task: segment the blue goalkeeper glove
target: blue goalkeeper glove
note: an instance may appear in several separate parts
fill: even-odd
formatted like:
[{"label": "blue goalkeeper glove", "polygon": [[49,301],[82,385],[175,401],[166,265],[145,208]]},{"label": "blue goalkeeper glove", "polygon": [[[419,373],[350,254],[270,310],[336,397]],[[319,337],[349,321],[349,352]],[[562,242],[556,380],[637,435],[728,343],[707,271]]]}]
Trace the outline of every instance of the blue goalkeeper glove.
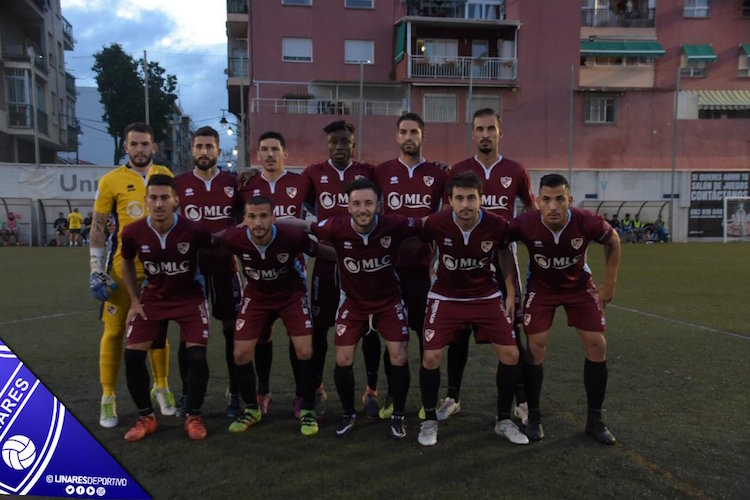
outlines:
[{"label": "blue goalkeeper glove", "polygon": [[99,301],[105,301],[109,299],[111,294],[117,287],[117,283],[107,274],[103,272],[95,272],[90,275],[90,288],[93,298]]}]

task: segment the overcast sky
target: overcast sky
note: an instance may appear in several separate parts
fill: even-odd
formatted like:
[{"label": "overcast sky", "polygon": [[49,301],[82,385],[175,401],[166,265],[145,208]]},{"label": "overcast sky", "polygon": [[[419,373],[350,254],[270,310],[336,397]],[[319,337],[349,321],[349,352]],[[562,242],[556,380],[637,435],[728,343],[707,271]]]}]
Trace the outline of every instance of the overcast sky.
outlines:
[{"label": "overcast sky", "polygon": [[[92,54],[113,43],[121,44],[124,50],[135,58],[142,58],[145,49],[149,61],[157,61],[167,72],[177,77],[179,102],[183,112],[191,117],[195,127],[210,125],[218,129],[223,107],[227,108],[226,77],[224,73],[227,61],[225,25],[226,17],[226,3],[221,0],[61,0],[63,16],[73,25],[73,35],[76,42],[74,51],[65,53],[67,71],[76,77],[76,85],[96,87],[95,75],[91,68],[95,62]],[[231,151],[230,142],[222,132],[222,150]],[[87,126],[98,126],[88,122]],[[107,129],[102,122],[101,129]]]}]

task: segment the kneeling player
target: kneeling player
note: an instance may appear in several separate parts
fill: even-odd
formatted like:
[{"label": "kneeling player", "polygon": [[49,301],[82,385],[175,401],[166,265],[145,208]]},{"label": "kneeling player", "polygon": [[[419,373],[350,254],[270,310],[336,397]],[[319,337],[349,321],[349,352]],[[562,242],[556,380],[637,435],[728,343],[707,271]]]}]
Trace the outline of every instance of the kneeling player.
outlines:
[{"label": "kneeling player", "polygon": [[258,406],[255,375],[252,365],[255,347],[262,334],[277,317],[282,320],[293,344],[299,362],[302,397],[300,417],[302,435],[313,435],[318,433],[318,425],[315,418],[314,397],[316,386],[316,373],[312,357],[312,341],[313,329],[303,270],[297,256],[302,252],[311,256],[317,254],[318,244],[301,230],[290,226],[276,225],[272,202],[265,197],[255,196],[246,201],[244,221],[246,225],[228,229],[222,237],[223,244],[239,258],[247,281],[240,310],[236,322],[234,337],[234,356],[238,388],[246,407],[243,414],[230,425],[229,432],[242,432],[261,421],[261,411]]},{"label": "kneeling player", "polygon": [[[168,321],[173,320],[180,324],[182,339],[186,342],[188,359],[188,390],[190,406],[187,411],[185,426],[190,439],[199,440],[206,438],[206,430],[199,413],[208,382],[208,367],[206,359],[206,349],[209,333],[209,321],[206,301],[201,285],[196,279],[198,249],[211,245],[211,233],[175,213],[179,202],[173,177],[158,174],[151,177],[147,186],[146,203],[151,215],[125,226],[122,235],[123,278],[131,303],[127,318],[127,338],[125,355],[127,386],[140,414],[137,422],[125,435],[125,441],[138,441],[158,429],[149,394],[149,377],[145,361],[148,348],[165,335]],[[134,260],[137,256],[144,265],[147,283],[143,290],[138,287]]]},{"label": "kneeling player", "polygon": [[[543,376],[543,363],[555,309],[559,306],[564,306],[568,320],[568,325],[576,328],[585,350],[584,381],[587,396],[588,412],[585,432],[605,444],[614,444],[616,439],[602,421],[602,409],[607,383],[607,374],[604,306],[613,299],[620,258],[620,241],[617,233],[601,216],[569,206],[572,200],[567,180],[557,173],[542,176],[537,203],[539,210],[521,215],[510,223],[510,239],[520,241],[526,245],[530,255],[529,264],[530,272],[524,304],[524,325],[528,340],[527,371],[526,379],[529,410],[529,419],[525,434],[532,440],[541,440],[544,434],[541,422],[540,399]],[[605,265],[605,279],[598,288],[594,285],[586,260],[587,246],[593,241],[604,245]]]}]

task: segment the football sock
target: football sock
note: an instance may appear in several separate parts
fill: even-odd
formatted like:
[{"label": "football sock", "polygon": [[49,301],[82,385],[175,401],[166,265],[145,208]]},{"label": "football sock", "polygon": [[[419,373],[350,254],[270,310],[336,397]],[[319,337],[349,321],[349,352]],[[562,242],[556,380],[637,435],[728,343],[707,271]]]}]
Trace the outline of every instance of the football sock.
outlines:
[{"label": "football sock", "polygon": [[273,345],[271,341],[265,342],[259,342],[256,345],[254,358],[257,377],[258,388],[257,389],[258,394],[264,395],[270,393],[270,377],[273,354]]},{"label": "football sock", "polygon": [[390,355],[387,349],[384,349],[383,356],[383,366],[386,377],[387,387],[387,395],[392,397],[392,365],[390,359]]},{"label": "football sock", "polygon": [[[235,373],[234,352],[234,324],[230,326],[224,327],[222,329],[225,340],[225,358],[228,370],[229,390],[230,394],[235,394],[238,392]],[[257,350],[256,352],[256,360],[257,358]]]},{"label": "football sock", "polygon": [[338,395],[341,402],[344,413],[350,415],[355,413],[354,404],[354,395],[355,385],[354,374],[352,365],[346,366],[340,366],[337,364],[334,371],[334,379]]},{"label": "football sock", "polygon": [[328,327],[323,328],[316,326],[313,332],[313,359],[315,362],[316,376],[316,380],[318,387],[322,382],[323,373],[328,346],[327,336],[328,332]]},{"label": "football sock", "polygon": [[464,370],[468,359],[468,354],[469,340],[471,333],[471,329],[461,328],[455,333],[454,342],[449,345],[447,356],[447,367],[448,383],[447,396],[453,398],[457,403],[460,399],[460,392]]},{"label": "football sock", "polygon": [[254,408],[258,408],[256,389],[256,379],[255,370],[252,362],[242,365],[237,365],[235,372],[239,391],[243,400],[248,407]]},{"label": "football sock", "polygon": [[601,410],[605,396],[608,374],[607,365],[606,360],[601,362],[594,362],[586,358],[584,368],[584,383],[587,395],[588,411],[588,417],[589,421],[596,421],[601,420]]},{"label": "football sock", "polygon": [[188,401],[189,405],[188,412],[193,415],[199,414],[205,396],[209,375],[209,369],[206,357],[206,347],[202,346],[192,346],[187,348],[188,370]]},{"label": "football sock", "polygon": [[312,359],[305,360],[299,360],[300,379],[302,392],[302,400],[301,409],[311,410],[314,409],[315,393],[317,387],[315,384],[315,367]]},{"label": "football sock", "polygon": [[381,346],[379,334],[376,332],[370,332],[363,337],[362,342],[362,350],[367,376],[367,384],[370,389],[377,390],[380,359]]},{"label": "football sock", "polygon": [[410,383],[410,375],[408,361],[406,365],[398,366],[391,366],[392,386],[392,391],[394,408],[393,415],[403,415],[405,404]]},{"label": "football sock", "polygon": [[131,349],[125,349],[124,357],[126,368],[126,376],[127,386],[133,400],[142,416],[148,415],[153,412],[150,399],[149,375],[146,366],[146,351]]},{"label": "football sock", "polygon": [[100,376],[100,382],[102,386],[102,392],[103,396],[114,396],[117,378],[123,353],[123,346],[124,324],[118,328],[114,328],[111,322],[104,322],[105,327],[100,342],[99,362]]},{"label": "football sock", "polygon": [[498,361],[496,377],[496,384],[498,392],[497,409],[498,420],[510,419],[510,417],[515,388],[520,377],[520,367],[518,364],[512,365],[508,365]]},{"label": "football sock", "polygon": [[[299,361],[296,355],[296,351],[294,347],[293,343],[290,339],[288,346],[289,346],[289,358],[292,369],[293,374],[295,383],[295,395],[300,396],[302,395],[302,390],[300,368]],[[314,380],[317,380],[316,371],[315,369],[316,363],[315,355],[313,353],[313,372]],[[256,357],[257,360],[257,354]]]},{"label": "football sock", "polygon": [[188,384],[187,380],[188,368],[188,364],[186,346],[185,342],[181,340],[178,350],[178,364],[180,376],[182,383],[182,394],[187,396],[188,390]]},{"label": "football sock", "polygon": [[537,419],[540,418],[540,397],[542,388],[544,371],[543,368],[543,364],[533,365],[529,363],[525,363],[523,366],[523,370],[528,401],[529,417]]},{"label": "football sock", "polygon": [[440,381],[440,368],[428,369],[421,365],[420,370],[420,387],[422,396],[422,400],[427,420],[437,420],[436,411]]},{"label": "football sock", "polygon": [[170,350],[168,342],[165,342],[163,349],[149,349],[149,359],[151,363],[152,371],[154,379],[154,383],[158,389],[164,389],[168,388],[169,358],[169,354]]},{"label": "football sock", "polygon": [[519,364],[522,375],[519,378],[519,380],[515,388],[515,394],[516,404],[518,405],[527,401],[528,395],[527,397],[525,386],[524,368],[526,364],[526,350],[522,338],[520,323],[514,323],[514,328],[516,339],[516,344],[519,351]]}]

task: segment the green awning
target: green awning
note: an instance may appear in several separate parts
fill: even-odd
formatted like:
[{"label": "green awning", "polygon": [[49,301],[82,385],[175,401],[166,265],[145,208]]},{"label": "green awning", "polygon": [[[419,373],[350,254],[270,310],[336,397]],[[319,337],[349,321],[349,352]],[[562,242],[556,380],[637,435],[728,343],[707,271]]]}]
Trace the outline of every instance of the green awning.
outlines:
[{"label": "green awning", "polygon": [[397,26],[396,33],[394,56],[394,64],[398,63],[404,58],[405,52],[406,26],[407,28],[406,23],[402,23]]},{"label": "green awning", "polygon": [[745,53],[749,58],[750,56],[750,44],[743,44],[742,47]]},{"label": "green awning", "polygon": [[683,50],[689,61],[701,61],[714,62],[717,57],[711,46],[707,44],[701,45],[684,45]]},{"label": "green awning", "polygon": [[750,109],[750,90],[697,90],[699,91],[688,91],[697,94],[698,98],[698,108],[705,110],[746,110]]},{"label": "green awning", "polygon": [[640,40],[636,41],[618,40],[581,40],[581,55],[619,56],[652,57],[659,57],[664,55],[665,51],[658,41],[648,41]]}]

